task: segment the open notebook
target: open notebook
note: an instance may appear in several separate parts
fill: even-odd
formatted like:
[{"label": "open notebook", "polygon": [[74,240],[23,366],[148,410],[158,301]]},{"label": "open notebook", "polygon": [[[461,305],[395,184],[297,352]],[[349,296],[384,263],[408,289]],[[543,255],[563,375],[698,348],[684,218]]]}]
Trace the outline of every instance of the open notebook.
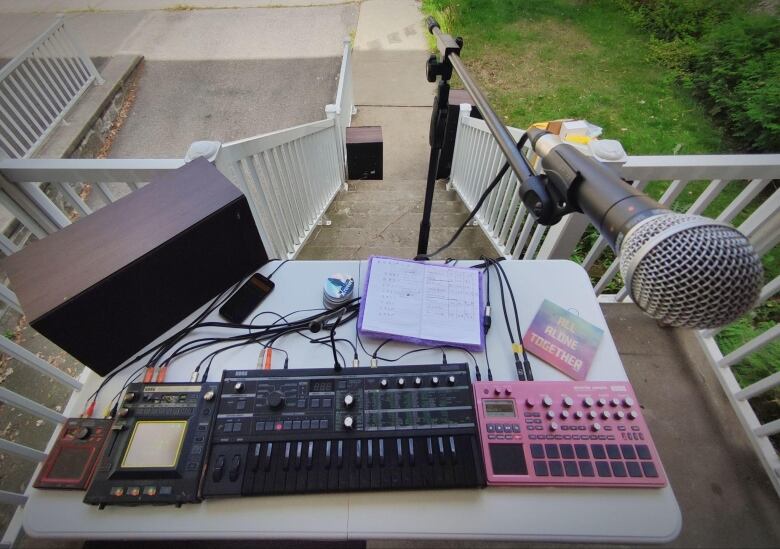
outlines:
[{"label": "open notebook", "polygon": [[484,346],[482,288],[482,270],[456,267],[374,256],[369,259],[368,271],[361,305],[358,325],[361,335],[394,339],[425,345],[439,344],[464,347],[473,350],[481,350]]}]

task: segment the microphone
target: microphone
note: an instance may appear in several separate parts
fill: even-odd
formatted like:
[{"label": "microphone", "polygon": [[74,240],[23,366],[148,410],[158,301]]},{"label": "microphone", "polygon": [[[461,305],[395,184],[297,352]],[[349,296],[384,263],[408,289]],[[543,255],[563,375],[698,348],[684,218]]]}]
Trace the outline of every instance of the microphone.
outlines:
[{"label": "microphone", "polygon": [[566,212],[583,212],[596,227],[619,257],[620,272],[631,297],[641,309],[664,325],[704,329],[715,328],[732,322],[750,310],[757,301],[763,281],[763,267],[760,259],[747,238],[733,226],[700,216],[673,212],[625,182],[610,168],[582,154],[574,147],[561,141],[558,136],[537,128],[529,128],[528,135],[535,152],[540,158],[555,200]]}]

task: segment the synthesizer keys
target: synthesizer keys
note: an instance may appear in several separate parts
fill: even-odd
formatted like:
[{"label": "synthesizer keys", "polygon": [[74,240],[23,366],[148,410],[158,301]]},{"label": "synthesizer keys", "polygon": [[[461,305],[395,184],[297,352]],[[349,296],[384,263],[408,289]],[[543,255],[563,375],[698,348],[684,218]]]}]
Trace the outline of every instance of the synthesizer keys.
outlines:
[{"label": "synthesizer keys", "polygon": [[350,369],[241,370],[224,372],[203,486],[203,497],[352,491],[455,488],[485,486],[469,370],[466,364],[432,365]]}]

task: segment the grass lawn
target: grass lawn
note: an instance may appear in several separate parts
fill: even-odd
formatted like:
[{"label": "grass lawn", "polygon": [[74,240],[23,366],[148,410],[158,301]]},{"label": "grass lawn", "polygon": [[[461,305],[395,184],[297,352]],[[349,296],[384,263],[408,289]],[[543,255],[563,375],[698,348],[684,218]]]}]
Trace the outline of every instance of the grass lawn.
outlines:
[{"label": "grass lawn", "polygon": [[[620,140],[629,155],[713,154],[729,152],[738,149],[710,120],[704,110],[687,91],[675,84],[673,73],[649,59],[649,36],[634,26],[616,2],[608,0],[423,0],[423,11],[435,16],[445,30],[464,39],[462,58],[507,125],[524,128],[535,122],[563,118],[583,118],[604,128],[604,137]],[[771,302],[724,330],[717,338],[724,355],[780,321],[780,300]],[[743,386],[780,369],[780,341],[755,353],[733,369]],[[743,188],[745,182],[731,182],[703,213],[715,217]],[[676,211],[686,211],[709,182],[690,183],[673,205]],[[776,249],[764,257],[767,282],[780,273],[780,252]],[[762,404],[764,417],[777,418],[780,414],[778,393]],[[597,236],[594,228],[583,240],[575,256],[581,261]],[[615,256],[609,250],[590,274],[596,281]],[[755,200],[734,222],[737,226],[767,197],[774,186]],[[670,182],[653,182],[647,188],[647,193],[658,199]],[[613,291],[623,285],[618,279],[608,291]],[[452,87],[459,87],[455,77]]]}]

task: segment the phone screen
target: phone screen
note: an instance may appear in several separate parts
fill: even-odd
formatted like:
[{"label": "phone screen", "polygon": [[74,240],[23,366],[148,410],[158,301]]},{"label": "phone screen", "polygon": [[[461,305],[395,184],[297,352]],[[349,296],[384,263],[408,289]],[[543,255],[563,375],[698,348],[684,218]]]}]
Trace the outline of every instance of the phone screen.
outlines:
[{"label": "phone screen", "polygon": [[219,310],[220,315],[229,321],[235,323],[243,323],[252,312],[274,288],[274,283],[269,279],[259,274],[253,274],[238,290],[234,295],[229,298]]}]

